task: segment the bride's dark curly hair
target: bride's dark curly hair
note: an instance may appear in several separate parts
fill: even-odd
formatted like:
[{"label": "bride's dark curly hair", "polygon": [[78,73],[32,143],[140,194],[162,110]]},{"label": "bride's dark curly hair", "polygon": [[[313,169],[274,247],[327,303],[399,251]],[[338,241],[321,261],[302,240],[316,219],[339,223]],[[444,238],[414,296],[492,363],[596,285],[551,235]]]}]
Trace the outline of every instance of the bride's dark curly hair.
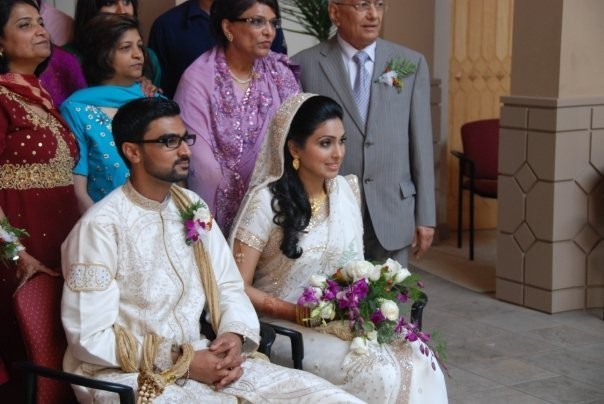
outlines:
[{"label": "bride's dark curly hair", "polygon": [[308,196],[302,183],[296,171],[292,165],[293,158],[288,149],[287,143],[290,139],[300,148],[304,148],[307,139],[326,121],[336,118],[343,119],[343,112],[341,106],[331,98],[324,96],[314,96],[305,100],[298,110],[291,123],[284,147],[284,171],[282,177],[270,184],[269,188],[273,195],[271,206],[275,214],[273,222],[282,228],[283,238],[281,242],[280,249],[286,257],[293,259],[299,258],[302,254],[302,248],[298,245],[300,233],[308,226],[311,216],[311,208]]}]

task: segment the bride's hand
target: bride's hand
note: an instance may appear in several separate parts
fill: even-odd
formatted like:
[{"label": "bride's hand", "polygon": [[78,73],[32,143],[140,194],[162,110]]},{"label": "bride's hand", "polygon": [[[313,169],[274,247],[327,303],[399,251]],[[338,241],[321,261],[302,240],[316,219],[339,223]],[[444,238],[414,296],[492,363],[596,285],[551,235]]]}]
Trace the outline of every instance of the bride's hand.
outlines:
[{"label": "bride's hand", "polygon": [[19,282],[15,292],[19,290],[32,276],[38,272],[42,272],[54,277],[58,277],[59,274],[47,267],[35,258],[25,251],[21,251],[19,254],[19,258],[16,263],[16,277]]}]

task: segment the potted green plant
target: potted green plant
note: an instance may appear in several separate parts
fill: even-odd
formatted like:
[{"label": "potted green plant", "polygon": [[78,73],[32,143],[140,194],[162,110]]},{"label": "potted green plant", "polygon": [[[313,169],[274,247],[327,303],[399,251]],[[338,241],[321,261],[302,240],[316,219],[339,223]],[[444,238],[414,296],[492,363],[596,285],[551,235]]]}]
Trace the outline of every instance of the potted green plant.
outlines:
[{"label": "potted green plant", "polygon": [[325,41],[333,34],[333,27],[328,12],[328,0],[281,0],[280,5],[283,19],[297,23],[303,28],[299,30],[288,28],[283,28],[288,31],[315,37],[320,41]]}]

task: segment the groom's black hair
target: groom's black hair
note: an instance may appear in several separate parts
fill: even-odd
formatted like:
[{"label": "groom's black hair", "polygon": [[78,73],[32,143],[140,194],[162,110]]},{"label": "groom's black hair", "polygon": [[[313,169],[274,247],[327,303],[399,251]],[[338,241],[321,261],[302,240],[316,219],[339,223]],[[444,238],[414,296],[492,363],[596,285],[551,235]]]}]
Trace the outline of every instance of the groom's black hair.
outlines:
[{"label": "groom's black hair", "polygon": [[114,117],[112,123],[112,131],[117,150],[129,169],[131,165],[121,149],[124,142],[138,142],[144,139],[144,135],[147,131],[150,123],[160,118],[176,116],[180,115],[180,108],[176,102],[162,97],[146,97],[133,100],[120,107]]}]

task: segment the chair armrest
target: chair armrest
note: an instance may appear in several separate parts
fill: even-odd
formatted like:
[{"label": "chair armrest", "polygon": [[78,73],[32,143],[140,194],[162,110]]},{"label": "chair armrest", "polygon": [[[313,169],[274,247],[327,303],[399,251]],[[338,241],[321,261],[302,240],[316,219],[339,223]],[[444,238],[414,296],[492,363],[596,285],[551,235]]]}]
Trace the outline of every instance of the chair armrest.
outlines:
[{"label": "chair armrest", "polygon": [[105,391],[114,392],[118,394],[120,398],[120,403],[125,404],[135,404],[135,397],[133,389],[129,386],[117,383],[89,378],[55,369],[36,365],[30,362],[17,362],[12,365],[18,369],[24,371],[26,375],[26,383],[33,388],[27,388],[28,392],[34,393],[32,396],[27,398],[26,402],[35,402],[35,393],[36,375],[47,378],[63,381],[68,383]]},{"label": "chair armrest", "polygon": [[422,328],[423,316],[423,311],[426,305],[427,305],[428,299],[427,295],[422,291],[420,297],[416,300],[414,302],[412,306],[411,311],[410,317],[411,323],[416,323],[419,330],[423,329]]},{"label": "chair armrest", "polygon": [[260,341],[258,351],[264,354],[270,358],[272,346],[276,338],[275,329],[271,325],[266,323],[260,322]]},{"label": "chair armrest", "polygon": [[285,327],[274,324],[265,323],[261,322],[261,323],[273,328],[276,334],[283,335],[290,338],[293,364],[294,368],[296,369],[303,370],[303,365],[302,364],[304,356],[304,350],[303,335],[298,331]]},{"label": "chair armrest", "polygon": [[469,158],[463,153],[459,151],[455,150],[450,150],[452,155],[459,159],[459,164],[460,182],[461,178],[464,174],[467,165],[469,172],[469,177],[472,178],[474,177],[475,167],[475,161]]},{"label": "chair armrest", "polygon": [[451,150],[450,153],[454,156],[461,160],[467,159],[467,158],[462,152],[455,150]]}]

